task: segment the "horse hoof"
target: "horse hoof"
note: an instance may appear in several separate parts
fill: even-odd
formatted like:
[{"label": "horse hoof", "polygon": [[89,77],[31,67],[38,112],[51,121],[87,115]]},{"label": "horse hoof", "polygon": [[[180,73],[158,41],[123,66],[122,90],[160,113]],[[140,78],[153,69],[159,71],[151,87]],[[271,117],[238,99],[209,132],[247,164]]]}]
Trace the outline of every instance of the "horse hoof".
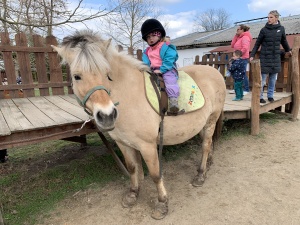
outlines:
[{"label": "horse hoof", "polygon": [[155,208],[151,215],[152,218],[157,220],[161,220],[162,219],[167,215],[168,211],[168,202],[166,201],[164,202],[158,202],[155,206]]},{"label": "horse hoof", "polygon": [[129,208],[135,205],[137,201],[137,193],[133,192],[129,192],[125,194],[122,200],[122,206],[125,208]]},{"label": "horse hoof", "polygon": [[193,180],[192,185],[195,187],[199,187],[203,186],[205,179],[206,178],[202,175],[203,176],[198,176],[197,174]]}]

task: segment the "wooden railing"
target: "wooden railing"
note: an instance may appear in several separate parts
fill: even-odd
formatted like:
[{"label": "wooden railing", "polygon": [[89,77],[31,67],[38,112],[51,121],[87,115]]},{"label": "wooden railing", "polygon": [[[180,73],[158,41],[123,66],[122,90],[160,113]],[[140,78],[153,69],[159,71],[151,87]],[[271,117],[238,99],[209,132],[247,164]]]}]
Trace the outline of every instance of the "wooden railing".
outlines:
[{"label": "wooden railing", "polygon": [[[0,33],[1,39],[0,50],[2,59],[4,63],[4,70],[1,74],[1,78],[5,85],[0,84],[0,98],[11,98],[26,97],[41,96],[56,95],[71,94],[72,92],[69,75],[67,67],[63,68],[60,63],[60,59],[55,51],[54,53],[50,45],[58,45],[57,41],[55,37],[51,36],[44,38],[38,35],[33,35],[31,40],[32,46],[28,46],[28,39],[24,33],[20,33],[16,34],[14,39],[15,45],[12,45],[13,41],[10,40],[8,33]],[[20,86],[16,82],[16,78],[21,75],[22,83]],[[22,94],[20,94],[20,90],[22,90]]]}]

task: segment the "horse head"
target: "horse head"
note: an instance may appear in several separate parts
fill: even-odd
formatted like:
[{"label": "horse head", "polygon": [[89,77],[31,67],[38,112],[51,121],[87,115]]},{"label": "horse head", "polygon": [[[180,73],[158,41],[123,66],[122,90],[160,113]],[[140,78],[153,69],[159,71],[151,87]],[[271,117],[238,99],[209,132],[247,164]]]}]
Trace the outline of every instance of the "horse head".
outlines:
[{"label": "horse head", "polygon": [[69,65],[72,79],[72,87],[75,94],[80,105],[84,107],[85,111],[90,115],[94,117],[96,125],[100,131],[109,131],[114,129],[116,120],[118,116],[118,111],[115,105],[110,98],[110,87],[109,74],[111,70],[110,65],[107,59],[107,53],[111,47],[110,42],[112,40],[104,41],[101,37],[94,34],[90,31],[80,31],[82,32],[77,32],[73,35],[65,37],[60,47],[52,46],[52,47],[62,58],[62,63],[66,63]]}]

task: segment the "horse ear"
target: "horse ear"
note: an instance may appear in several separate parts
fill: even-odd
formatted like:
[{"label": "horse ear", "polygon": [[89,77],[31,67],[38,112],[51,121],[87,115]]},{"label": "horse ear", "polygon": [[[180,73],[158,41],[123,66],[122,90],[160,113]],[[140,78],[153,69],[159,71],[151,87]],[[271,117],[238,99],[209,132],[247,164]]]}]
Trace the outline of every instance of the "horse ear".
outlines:
[{"label": "horse ear", "polygon": [[63,51],[61,50],[63,49],[57,46],[51,45],[51,46],[53,49],[53,51],[58,53],[61,57],[63,57],[62,53]]},{"label": "horse ear", "polygon": [[111,37],[110,39],[106,41],[104,45],[105,49],[105,51],[107,51],[111,43],[112,39]]},{"label": "horse ear", "polygon": [[62,57],[63,61],[63,62],[67,62],[68,63],[72,62],[73,58],[73,54],[72,56],[73,50],[70,49],[69,53],[68,51],[67,51],[63,48],[57,46],[51,45],[51,46],[53,49],[53,51],[58,53],[58,55]]}]

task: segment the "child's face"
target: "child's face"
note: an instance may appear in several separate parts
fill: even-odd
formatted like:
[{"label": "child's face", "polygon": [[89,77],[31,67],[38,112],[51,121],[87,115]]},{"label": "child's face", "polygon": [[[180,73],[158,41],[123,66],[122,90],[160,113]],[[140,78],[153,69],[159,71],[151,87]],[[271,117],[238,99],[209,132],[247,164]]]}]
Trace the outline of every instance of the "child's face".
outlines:
[{"label": "child's face", "polygon": [[233,52],[233,57],[231,57],[235,60],[240,57],[238,56],[234,53]]},{"label": "child's face", "polygon": [[148,45],[152,45],[158,42],[161,38],[161,33],[159,32],[153,32],[149,34],[146,36],[146,38]]}]

